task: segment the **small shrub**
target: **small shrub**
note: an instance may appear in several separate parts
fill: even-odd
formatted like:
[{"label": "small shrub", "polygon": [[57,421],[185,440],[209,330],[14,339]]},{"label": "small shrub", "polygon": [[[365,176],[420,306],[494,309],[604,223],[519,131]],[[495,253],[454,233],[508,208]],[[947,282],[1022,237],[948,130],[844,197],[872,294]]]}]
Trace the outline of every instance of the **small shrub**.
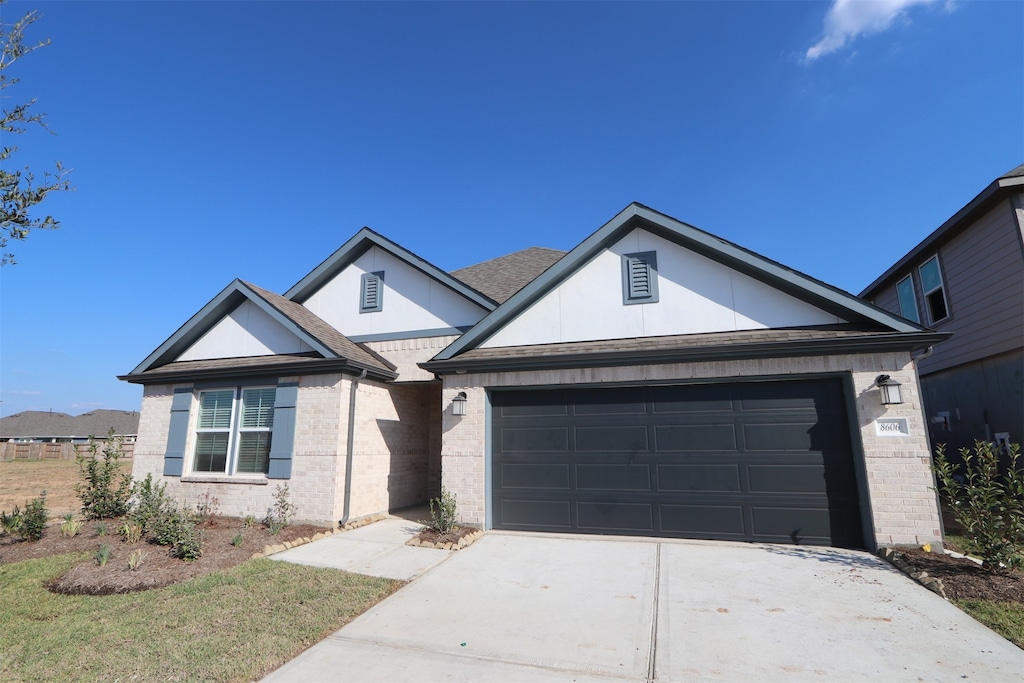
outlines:
[{"label": "small shrub", "polygon": [[129,511],[129,503],[133,490],[131,473],[124,473],[119,476],[119,461],[123,456],[123,437],[115,437],[112,429],[102,450],[102,457],[99,457],[99,444],[91,436],[88,444],[89,456],[78,459],[82,481],[75,486],[76,493],[83,503],[82,508],[83,515],[89,520],[125,516]]},{"label": "small shrub", "polygon": [[252,515],[247,515],[243,522],[243,528],[249,528],[254,527],[257,521],[256,518]]},{"label": "small shrub", "polygon": [[430,521],[420,519],[419,523],[425,525],[428,529],[441,534],[449,533],[457,527],[457,503],[456,496],[442,487],[440,497],[429,500],[429,506],[431,517]]},{"label": "small shrub", "polygon": [[160,545],[172,546],[197,523],[190,512],[171,506],[156,522],[153,530],[154,534],[153,541]]},{"label": "small shrub", "polygon": [[119,533],[125,542],[131,544],[137,543],[141,540],[143,533],[143,527],[139,522],[129,519],[125,519],[119,529]]},{"label": "small shrub", "polygon": [[140,567],[148,555],[149,554],[141,549],[137,549],[130,554],[128,558],[128,567],[130,571],[135,571]]},{"label": "small shrub", "polygon": [[209,492],[205,492],[197,501],[196,510],[196,515],[199,519],[199,523],[212,527],[216,525],[215,518],[219,513],[219,500],[215,497],[211,497]]},{"label": "small shrub", "polygon": [[154,483],[151,472],[142,480],[133,483],[129,517],[141,525],[144,533],[152,530],[152,525],[172,506],[172,502],[165,492],[166,488],[166,483]]},{"label": "small shrub", "polygon": [[96,525],[95,530],[96,535],[101,537],[106,535],[108,533],[108,529],[106,523],[101,522]]},{"label": "small shrub", "polygon": [[99,566],[105,566],[110,558],[111,552],[109,545],[104,544],[94,553],[94,559]]},{"label": "small shrub", "polygon": [[1004,475],[999,472],[999,452],[993,444],[976,440],[973,452],[966,448],[959,450],[963,461],[962,468],[948,460],[944,444],[938,447],[933,465],[940,494],[944,497],[956,520],[965,529],[965,535],[974,546],[987,569],[1024,566],[1024,559],[1021,554],[1024,549],[1024,475],[1018,466],[1021,445],[1011,443],[1009,468]]},{"label": "small shrub", "polygon": [[63,520],[60,525],[59,530],[61,537],[68,538],[72,538],[78,534],[82,526],[82,522],[74,520],[73,515],[69,513],[63,517]]},{"label": "small shrub", "polygon": [[0,528],[7,534],[13,534],[18,533],[21,523],[22,514],[19,507],[16,504],[10,514],[4,511],[0,511]]},{"label": "small shrub", "polygon": [[243,533],[238,533],[232,538],[231,544],[236,547],[240,547],[243,542]]},{"label": "small shrub", "polygon": [[46,492],[44,491],[39,497],[27,503],[24,511],[21,515],[21,519],[18,532],[26,541],[36,541],[42,538],[49,515],[45,505],[45,498]]},{"label": "small shrub", "polygon": [[171,554],[175,557],[187,561],[192,561],[197,559],[202,556],[203,534],[203,530],[194,524],[189,527],[179,536],[171,547]]},{"label": "small shrub", "polygon": [[294,517],[297,512],[297,507],[290,502],[290,492],[288,484],[276,486],[273,497],[275,502],[272,508],[268,509],[264,522],[269,529],[271,535],[276,535],[280,530],[288,525]]}]

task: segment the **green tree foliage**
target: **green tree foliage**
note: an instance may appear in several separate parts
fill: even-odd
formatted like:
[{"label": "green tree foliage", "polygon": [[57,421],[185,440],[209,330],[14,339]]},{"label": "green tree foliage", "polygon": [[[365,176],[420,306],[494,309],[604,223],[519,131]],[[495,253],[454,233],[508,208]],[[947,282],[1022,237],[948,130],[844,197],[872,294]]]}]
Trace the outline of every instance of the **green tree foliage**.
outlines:
[{"label": "green tree foliage", "polygon": [[120,461],[123,456],[123,437],[114,436],[112,428],[100,454],[100,444],[91,436],[89,440],[89,456],[77,459],[80,469],[81,482],[75,486],[76,493],[83,503],[82,512],[85,518],[90,520],[125,516],[130,510],[130,504],[133,491],[133,481],[131,473],[121,473]]},{"label": "green tree foliage", "polygon": [[1019,469],[1020,445],[1010,444],[1010,463],[1004,474],[1000,472],[999,451],[990,442],[976,441],[974,449],[960,449],[963,466],[950,462],[943,445],[938,446],[933,466],[940,494],[944,497],[958,523],[965,529],[965,534],[975,546],[986,568],[994,570],[1004,567],[1018,567],[1024,564],[1021,554],[1024,549],[1024,473]]},{"label": "green tree foliage", "polygon": [[14,264],[14,254],[9,251],[9,242],[24,240],[32,229],[57,229],[61,224],[51,215],[40,216],[34,211],[51,192],[72,190],[66,169],[57,161],[54,171],[45,171],[39,180],[28,167],[13,171],[13,157],[19,147],[7,144],[13,135],[25,133],[32,126],[37,126],[52,134],[45,121],[46,114],[33,110],[36,98],[8,105],[8,89],[17,84],[20,79],[10,75],[8,69],[27,54],[49,44],[49,40],[25,44],[24,31],[40,17],[37,11],[28,12],[13,24],[0,21],[0,101],[2,105],[0,112],[0,136],[4,139],[0,150],[0,212],[0,265]]}]

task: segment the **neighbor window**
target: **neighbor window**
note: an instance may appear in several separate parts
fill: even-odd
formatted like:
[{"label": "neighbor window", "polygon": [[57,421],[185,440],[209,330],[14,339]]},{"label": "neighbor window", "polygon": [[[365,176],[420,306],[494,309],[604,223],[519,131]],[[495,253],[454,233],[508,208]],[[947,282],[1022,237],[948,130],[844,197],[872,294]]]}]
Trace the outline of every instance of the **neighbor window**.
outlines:
[{"label": "neighbor window", "polygon": [[276,388],[272,387],[206,390],[200,392],[193,467],[193,472],[254,474],[268,471]]},{"label": "neighbor window", "polygon": [[930,322],[935,323],[945,319],[949,316],[948,306],[937,256],[933,256],[919,268],[923,293],[929,315]]},{"label": "neighbor window", "polygon": [[654,303],[658,302],[658,288],[656,252],[651,251],[642,253],[626,254],[622,256],[622,272],[623,304]]},{"label": "neighbor window", "polygon": [[377,312],[382,310],[384,271],[378,272],[364,273],[361,278],[360,301],[360,313]]},{"label": "neighbor window", "polygon": [[909,275],[898,283],[897,282],[896,288],[900,310],[900,315],[905,318],[920,324],[920,319],[912,277]]}]

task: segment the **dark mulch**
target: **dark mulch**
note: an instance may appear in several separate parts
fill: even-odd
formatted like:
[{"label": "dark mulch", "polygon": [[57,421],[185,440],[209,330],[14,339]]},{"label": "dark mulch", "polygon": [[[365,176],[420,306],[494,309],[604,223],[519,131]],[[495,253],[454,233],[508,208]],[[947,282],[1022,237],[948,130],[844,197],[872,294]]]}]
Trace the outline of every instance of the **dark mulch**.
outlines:
[{"label": "dark mulch", "polygon": [[475,528],[466,526],[457,526],[450,532],[443,534],[435,530],[429,528],[425,528],[417,534],[417,538],[421,541],[433,543],[457,543],[464,537],[479,530]]},{"label": "dark mulch", "polygon": [[[246,528],[241,519],[218,517],[213,525],[204,525],[203,555],[199,559],[189,562],[172,557],[167,547],[144,541],[134,544],[125,544],[116,532],[121,520],[101,520],[109,530],[103,537],[96,534],[97,521],[85,522],[79,535],[72,538],[62,538],[56,525],[47,528],[42,539],[34,542],[26,542],[8,535],[0,536],[0,564],[74,552],[89,552],[90,558],[77,565],[49,586],[51,590],[62,593],[100,595],[132,592],[166,586],[217,571],[229,569],[251,558],[254,553],[263,551],[264,546],[311,537],[327,528],[304,524],[287,526],[273,537],[262,523]],[[111,552],[107,565],[100,567],[91,556],[104,545],[109,546]],[[133,571],[128,568],[128,556],[140,548],[146,555],[140,566]],[[232,541],[239,532],[243,538],[240,546],[233,545]]]},{"label": "dark mulch", "polygon": [[973,599],[981,599],[999,602],[1014,602],[1024,604],[1024,572],[1017,570],[990,571],[970,560],[937,553],[930,553],[920,549],[902,549],[896,552],[912,567],[942,581],[947,596],[950,600]]}]

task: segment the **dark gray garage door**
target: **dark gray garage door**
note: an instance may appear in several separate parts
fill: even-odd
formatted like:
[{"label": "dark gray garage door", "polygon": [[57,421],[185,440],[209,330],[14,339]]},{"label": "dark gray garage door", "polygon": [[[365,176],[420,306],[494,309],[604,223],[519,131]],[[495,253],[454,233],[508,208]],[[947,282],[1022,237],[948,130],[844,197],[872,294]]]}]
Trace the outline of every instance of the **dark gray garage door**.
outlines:
[{"label": "dark gray garage door", "polygon": [[860,547],[864,545],[848,419],[841,382],[837,379],[752,383],[492,392],[492,516],[494,528],[501,529],[758,541]]}]

